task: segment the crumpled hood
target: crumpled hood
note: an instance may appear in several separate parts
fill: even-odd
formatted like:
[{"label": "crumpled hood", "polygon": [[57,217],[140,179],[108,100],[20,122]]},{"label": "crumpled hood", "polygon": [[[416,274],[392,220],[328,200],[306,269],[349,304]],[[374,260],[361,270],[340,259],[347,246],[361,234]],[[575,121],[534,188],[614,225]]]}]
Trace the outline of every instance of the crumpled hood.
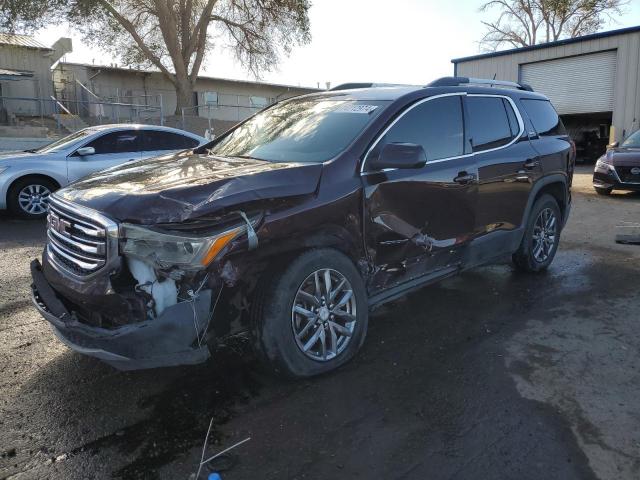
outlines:
[{"label": "crumpled hood", "polygon": [[608,150],[606,153],[606,155],[608,162],[615,166],[640,166],[640,148],[623,148],[625,147]]},{"label": "crumpled hood", "polygon": [[71,202],[97,210],[117,220],[145,224],[178,222],[208,214],[244,203],[261,200],[312,194],[316,189],[321,176],[322,164],[310,163],[275,163],[251,159],[208,156],[187,151],[121,165],[93,174],[58,191],[55,195]]}]

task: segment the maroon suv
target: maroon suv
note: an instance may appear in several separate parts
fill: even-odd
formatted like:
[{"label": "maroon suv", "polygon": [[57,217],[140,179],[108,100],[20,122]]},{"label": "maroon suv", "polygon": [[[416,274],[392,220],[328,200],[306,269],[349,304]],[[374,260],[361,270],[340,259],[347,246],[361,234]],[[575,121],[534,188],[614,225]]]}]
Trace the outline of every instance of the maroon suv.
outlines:
[{"label": "maroon suv", "polygon": [[597,193],[603,195],[608,195],[614,190],[640,191],[640,129],[632,134],[621,144],[614,142],[604,155],[597,160],[594,171],[593,180],[593,185]]},{"label": "maroon suv", "polygon": [[51,195],[47,244],[42,261],[32,261],[34,302],[63,343],[124,370],[203,362],[230,335],[247,334],[259,355],[277,371],[300,378],[328,371],[351,359],[364,342],[370,309],[438,280],[509,255],[519,269],[531,272],[543,271],[553,260],[570,208],[575,149],[549,100],[523,85],[464,78],[443,78],[425,87],[344,88],[290,99],[267,108],[201,148],[120,166],[88,177]]}]

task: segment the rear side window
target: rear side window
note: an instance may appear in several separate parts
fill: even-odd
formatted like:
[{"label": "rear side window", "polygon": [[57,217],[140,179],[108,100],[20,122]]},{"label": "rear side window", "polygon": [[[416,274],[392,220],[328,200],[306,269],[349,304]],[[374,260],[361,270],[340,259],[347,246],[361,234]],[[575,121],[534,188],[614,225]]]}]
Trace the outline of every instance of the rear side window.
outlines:
[{"label": "rear side window", "polygon": [[200,143],[193,138],[171,132],[147,130],[148,131],[143,131],[142,151],[176,150],[181,150],[195,148]]},{"label": "rear side window", "polygon": [[379,141],[367,158],[375,158],[387,143],[411,143],[422,145],[426,153],[427,162],[439,159],[459,156],[463,155],[463,121],[461,100],[459,96],[450,96],[427,101],[413,108],[400,118]]},{"label": "rear side window", "polygon": [[499,97],[484,97],[468,96],[466,100],[467,110],[469,117],[469,139],[473,152],[478,152],[500,147],[510,143],[520,130],[517,120],[510,103]]},{"label": "rear side window", "polygon": [[89,147],[93,147],[95,150],[95,154],[102,154],[123,153],[138,152],[140,149],[140,131],[132,130],[130,131],[119,131],[105,134],[84,146]]},{"label": "rear side window", "polygon": [[538,135],[543,136],[547,136],[566,135],[566,131],[561,119],[549,101],[545,100],[529,99],[521,99],[522,103]]}]

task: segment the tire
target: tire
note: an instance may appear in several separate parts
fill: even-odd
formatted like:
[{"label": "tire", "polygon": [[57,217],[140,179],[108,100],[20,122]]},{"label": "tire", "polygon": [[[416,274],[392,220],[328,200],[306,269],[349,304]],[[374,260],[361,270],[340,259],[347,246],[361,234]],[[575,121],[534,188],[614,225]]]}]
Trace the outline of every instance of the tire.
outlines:
[{"label": "tire", "polygon": [[[251,309],[252,343],[259,357],[277,374],[291,378],[302,378],[326,373],[342,365],[353,358],[364,342],[368,324],[368,302],[364,283],[357,269],[349,258],[334,249],[314,249],[301,254],[280,270],[267,272],[257,289]],[[334,294],[333,310],[329,310],[330,301],[323,307],[320,296],[327,297],[325,276],[329,271],[330,284]],[[315,272],[320,280],[321,296],[316,293]],[[324,339],[325,350],[321,347]],[[337,316],[331,312],[341,312]],[[343,305],[338,306],[348,297]],[[338,291],[339,284],[343,288]]]},{"label": "tire", "polygon": [[10,187],[7,198],[8,208],[15,215],[22,218],[31,219],[37,219],[45,217],[47,213],[48,198],[50,194],[59,188],[55,182],[45,177],[36,177],[32,176],[19,179]]},{"label": "tire", "polygon": [[[518,269],[528,272],[540,272],[546,270],[553,260],[559,244],[561,225],[561,212],[555,199],[550,195],[544,193],[534,204],[530,213],[524,235],[519,248],[512,258],[515,265]],[[553,229],[548,225],[553,215]],[[541,228],[543,224],[548,226],[546,230]]]},{"label": "tire", "polygon": [[613,189],[612,188],[608,188],[594,187],[595,190],[597,194],[605,196],[610,195]]}]

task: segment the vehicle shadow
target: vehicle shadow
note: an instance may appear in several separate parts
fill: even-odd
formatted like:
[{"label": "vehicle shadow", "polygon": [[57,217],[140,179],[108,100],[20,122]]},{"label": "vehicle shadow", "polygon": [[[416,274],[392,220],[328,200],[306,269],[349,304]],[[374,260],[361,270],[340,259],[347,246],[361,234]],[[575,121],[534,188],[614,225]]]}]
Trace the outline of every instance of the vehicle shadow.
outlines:
[{"label": "vehicle shadow", "polygon": [[[223,348],[206,365],[135,372],[118,372],[98,361],[67,351],[37,370],[21,389],[15,402],[34,402],[29,427],[38,432],[35,448],[54,456],[64,455],[75,470],[86,472],[99,467],[118,478],[156,478],[160,469],[175,468],[181,476],[195,464],[211,417],[215,423],[209,443],[227,446],[230,433],[237,440],[251,435],[255,438],[243,448],[243,458],[259,459],[263,462],[243,462],[231,471],[229,478],[258,478],[261,467],[273,472],[287,468],[287,478],[299,476],[310,461],[319,477],[335,472],[336,464],[343,465],[345,476],[378,471],[383,478],[399,477],[404,469],[415,468],[413,479],[420,473],[441,472],[433,478],[448,478],[460,468],[457,452],[480,457],[484,445],[496,437],[518,464],[533,455],[543,467],[546,459],[558,449],[575,458],[579,457],[568,427],[541,408],[532,413],[528,402],[519,396],[502,358],[503,341],[524,325],[539,297],[556,287],[552,277],[519,275],[503,264],[480,269],[415,292],[403,300],[381,308],[372,315],[368,337],[360,356],[336,372],[308,381],[288,382],[262,374],[244,344]],[[567,465],[567,478],[589,478],[579,466]],[[536,446],[549,429],[563,433],[547,445]],[[492,476],[490,462],[468,467],[479,469],[478,478]],[[500,451],[485,454],[497,466]],[[404,444],[415,446],[399,455]]]}]

